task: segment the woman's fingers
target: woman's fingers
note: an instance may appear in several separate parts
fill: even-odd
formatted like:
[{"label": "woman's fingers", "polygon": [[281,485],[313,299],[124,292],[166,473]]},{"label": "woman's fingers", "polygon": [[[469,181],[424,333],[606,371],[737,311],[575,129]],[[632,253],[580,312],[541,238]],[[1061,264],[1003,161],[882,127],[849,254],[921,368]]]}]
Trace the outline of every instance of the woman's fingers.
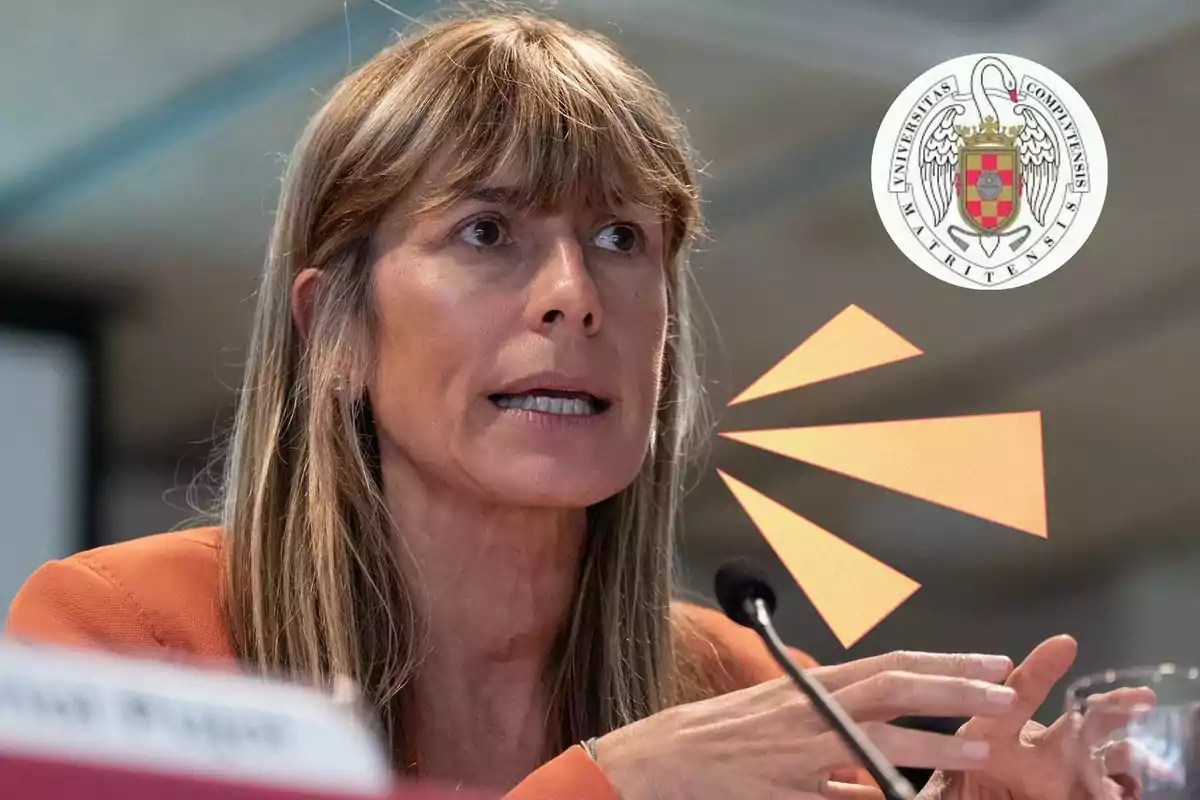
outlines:
[{"label": "woman's fingers", "polygon": [[[862,729],[874,746],[892,763],[899,767],[952,770],[976,770],[986,763],[989,753],[989,746],[987,742],[950,735],[907,729],[881,722],[867,722],[862,725]],[[855,756],[835,732],[829,731],[818,736],[823,757],[822,771],[826,772],[855,762]]]},{"label": "woman's fingers", "polygon": [[1148,686],[1137,688],[1124,688],[1092,696],[1088,700],[1080,731],[1080,737],[1087,746],[1094,746],[1101,743],[1116,731],[1126,726],[1133,720],[1152,709],[1156,701],[1155,693]]},{"label": "woman's fingers", "polygon": [[1072,712],[1064,715],[1054,722],[1045,732],[1046,741],[1054,742],[1057,753],[1071,751],[1085,754],[1090,753],[1103,744],[1116,733],[1153,708],[1155,697],[1152,690],[1143,688],[1124,688],[1089,697],[1086,710],[1083,714]]},{"label": "woman's fingers", "polygon": [[1080,729],[1080,738],[1085,747],[1096,748],[1111,738],[1146,713],[1146,706],[1140,704],[1127,708],[1118,707],[1101,710],[1091,710],[1085,714]]},{"label": "woman's fingers", "polygon": [[1038,709],[1046,700],[1055,685],[1066,673],[1074,661],[1078,646],[1072,637],[1063,635],[1053,637],[1041,643],[1030,654],[1008,677],[1006,684],[1017,692],[1018,700],[1007,714],[986,724],[988,731],[1001,736],[1008,735],[1016,737]]},{"label": "woman's fingers", "polygon": [[977,654],[948,654],[899,651],[840,664],[813,668],[810,672],[826,689],[832,692],[863,681],[884,672],[901,672],[955,677],[996,682],[1002,682],[1012,671],[1012,661],[1004,656]]},{"label": "woman's fingers", "polygon": [[883,721],[906,716],[955,717],[995,716],[1006,713],[1017,700],[1017,693],[1010,688],[984,681],[938,675],[924,675],[902,672],[884,672],[835,692],[834,696],[854,720]]},{"label": "woman's fingers", "polygon": [[1105,742],[1140,715],[1151,708],[1155,700],[1153,690],[1141,688],[1123,688],[1088,698],[1086,710],[1082,715],[1077,712],[1064,715],[1047,730],[1045,742],[1053,752],[1066,754],[1090,797],[1120,800],[1124,797],[1136,797],[1140,789],[1139,777],[1145,777],[1148,764],[1145,753],[1139,753],[1131,741]]}]

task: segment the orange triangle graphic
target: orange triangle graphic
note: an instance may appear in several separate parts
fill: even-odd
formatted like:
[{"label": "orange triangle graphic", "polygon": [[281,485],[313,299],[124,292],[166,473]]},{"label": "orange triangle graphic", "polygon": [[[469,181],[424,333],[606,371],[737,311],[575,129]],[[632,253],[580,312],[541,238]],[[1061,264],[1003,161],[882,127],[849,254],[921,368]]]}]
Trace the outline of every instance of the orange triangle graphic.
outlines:
[{"label": "orange triangle graphic", "polygon": [[730,402],[730,406],[894,362],[922,355],[920,350],[875,318],[855,305],[851,305],[824,325]]},{"label": "orange triangle graphic", "polygon": [[1047,525],[1040,411],[1015,413],[851,424],[817,427],[723,433],[725,437],[1042,537],[1048,537]]},{"label": "orange triangle graphic", "polygon": [[920,588],[920,584],[759,492],[718,470],[720,476],[802,590],[845,648],[851,647]]}]

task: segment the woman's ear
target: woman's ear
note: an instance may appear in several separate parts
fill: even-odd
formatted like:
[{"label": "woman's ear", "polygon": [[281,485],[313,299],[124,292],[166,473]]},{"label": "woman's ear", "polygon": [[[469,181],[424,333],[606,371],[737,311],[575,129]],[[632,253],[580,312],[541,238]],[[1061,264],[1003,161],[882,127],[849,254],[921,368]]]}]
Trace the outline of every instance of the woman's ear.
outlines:
[{"label": "woman's ear", "polygon": [[290,299],[292,322],[302,342],[307,342],[310,337],[313,313],[321,278],[321,272],[313,267],[301,270],[294,280],[291,292]]}]

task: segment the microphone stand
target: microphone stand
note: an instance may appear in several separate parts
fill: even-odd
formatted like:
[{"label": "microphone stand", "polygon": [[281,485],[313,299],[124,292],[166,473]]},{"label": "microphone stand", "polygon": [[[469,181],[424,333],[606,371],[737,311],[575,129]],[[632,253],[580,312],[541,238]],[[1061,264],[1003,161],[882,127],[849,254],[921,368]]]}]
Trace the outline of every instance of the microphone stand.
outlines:
[{"label": "microphone stand", "polygon": [[762,599],[745,598],[744,607],[752,627],[761,637],[775,660],[854,753],[858,760],[869,772],[889,800],[915,800],[914,788],[867,738],[859,727],[821,684],[795,665],[774,628],[768,608]]}]

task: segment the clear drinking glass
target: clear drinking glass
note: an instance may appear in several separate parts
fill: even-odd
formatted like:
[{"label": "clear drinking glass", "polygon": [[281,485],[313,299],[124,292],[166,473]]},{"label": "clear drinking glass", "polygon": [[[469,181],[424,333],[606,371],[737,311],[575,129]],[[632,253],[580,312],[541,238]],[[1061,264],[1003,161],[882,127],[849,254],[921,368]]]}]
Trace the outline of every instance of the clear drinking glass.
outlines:
[{"label": "clear drinking glass", "polygon": [[1066,695],[1066,711],[1085,712],[1089,697],[1121,688],[1150,687],[1158,698],[1155,707],[1110,735],[1104,742],[1124,740],[1129,743],[1133,758],[1128,773],[1141,783],[1141,800],[1200,800],[1200,668],[1166,665],[1111,670],[1079,678],[1068,687]]}]

